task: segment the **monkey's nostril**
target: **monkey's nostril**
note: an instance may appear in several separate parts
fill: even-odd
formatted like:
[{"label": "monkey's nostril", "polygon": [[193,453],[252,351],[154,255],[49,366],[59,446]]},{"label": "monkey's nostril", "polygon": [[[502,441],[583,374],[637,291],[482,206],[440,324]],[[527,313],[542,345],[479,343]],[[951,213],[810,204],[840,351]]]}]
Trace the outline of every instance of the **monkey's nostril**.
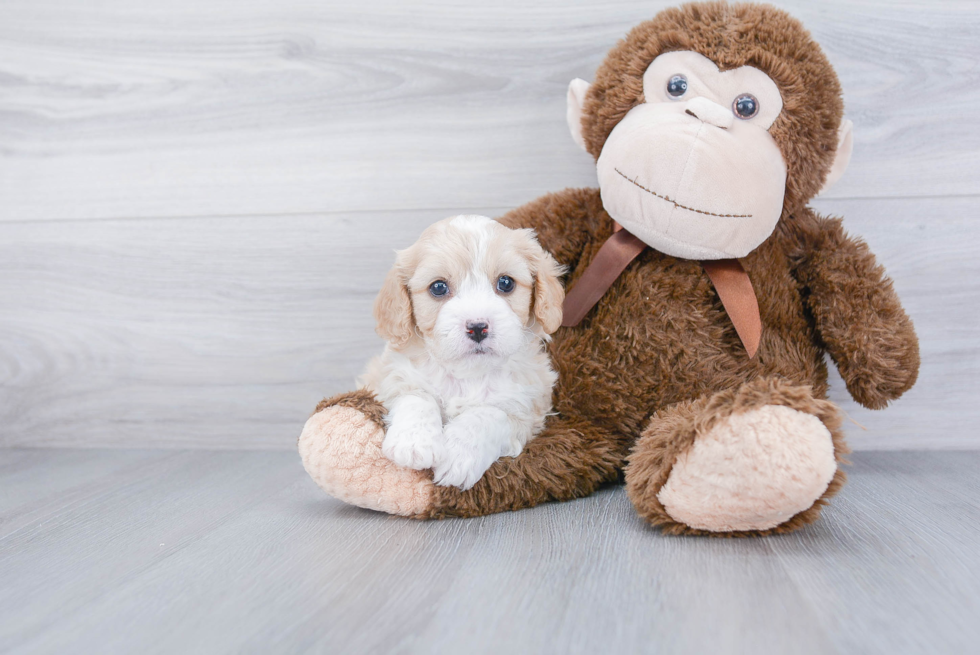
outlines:
[{"label": "monkey's nostril", "polygon": [[466,322],[466,329],[467,337],[477,343],[482,342],[488,335],[489,330],[487,322]]},{"label": "monkey's nostril", "polygon": [[687,107],[684,108],[685,113],[701,121],[701,123],[722,129],[728,129],[731,125],[734,119],[734,115],[731,111],[724,108],[708,99],[701,97],[696,97],[689,102]]}]

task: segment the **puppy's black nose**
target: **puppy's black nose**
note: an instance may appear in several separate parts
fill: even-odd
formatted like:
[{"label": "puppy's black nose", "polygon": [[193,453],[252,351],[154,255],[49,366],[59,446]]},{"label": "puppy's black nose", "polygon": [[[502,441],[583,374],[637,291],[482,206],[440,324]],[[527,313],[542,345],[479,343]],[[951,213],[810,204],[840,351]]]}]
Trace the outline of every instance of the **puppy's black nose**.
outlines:
[{"label": "puppy's black nose", "polygon": [[485,322],[466,322],[466,330],[468,338],[478,343],[488,337],[488,324]]}]

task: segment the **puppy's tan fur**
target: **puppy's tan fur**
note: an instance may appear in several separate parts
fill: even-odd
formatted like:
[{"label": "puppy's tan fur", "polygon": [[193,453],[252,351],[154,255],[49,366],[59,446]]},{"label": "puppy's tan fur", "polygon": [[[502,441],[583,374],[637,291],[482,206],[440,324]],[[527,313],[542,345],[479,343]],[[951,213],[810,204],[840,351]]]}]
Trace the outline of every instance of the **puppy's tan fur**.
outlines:
[{"label": "puppy's tan fur", "polygon": [[[426,229],[415,244],[398,254],[395,264],[386,277],[374,306],[378,334],[396,349],[402,349],[412,340],[431,336],[441,303],[428,293],[429,284],[438,279],[445,279],[451,285],[465,276],[470,264],[470,253],[478,249],[478,236],[448,221],[441,221]],[[513,311],[539,335],[551,334],[560,326],[564,294],[560,279],[561,268],[553,258],[541,249],[530,229],[494,229],[485,245],[486,255],[481,263],[486,279],[493,280],[505,273],[514,278],[518,288],[505,298]]]},{"label": "puppy's tan fur", "polygon": [[[562,269],[539,245],[531,229],[511,230],[486,217],[460,215],[431,225],[414,245],[398,253],[395,266],[388,275],[375,306],[378,333],[388,341],[385,352],[370,363],[362,382],[386,407],[388,428],[382,449],[386,457],[403,466],[415,469],[434,468],[436,482],[468,489],[499,456],[518,456],[524,447],[543,427],[556,378],[543,344],[560,323],[563,292],[559,279]],[[436,297],[430,289],[434,282],[445,284],[448,291]],[[506,291],[497,286],[504,275],[515,283]],[[469,326],[480,324],[482,337]]]}]

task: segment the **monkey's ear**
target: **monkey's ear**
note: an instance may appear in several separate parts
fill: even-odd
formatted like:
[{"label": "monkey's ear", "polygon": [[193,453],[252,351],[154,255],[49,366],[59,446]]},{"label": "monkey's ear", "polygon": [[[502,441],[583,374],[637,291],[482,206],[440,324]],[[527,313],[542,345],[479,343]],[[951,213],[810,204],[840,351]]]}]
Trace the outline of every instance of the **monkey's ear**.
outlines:
[{"label": "monkey's ear", "polygon": [[586,94],[591,85],[584,80],[577,78],[570,82],[567,93],[567,109],[566,116],[569,128],[573,139],[583,150],[587,149],[582,133],[582,123],[581,125],[582,111]]},{"label": "monkey's ear", "polygon": [[834,161],[820,190],[819,194],[826,192],[843,175],[850,161],[853,150],[853,126],[852,121],[845,119],[841,122],[838,133],[838,143]]}]

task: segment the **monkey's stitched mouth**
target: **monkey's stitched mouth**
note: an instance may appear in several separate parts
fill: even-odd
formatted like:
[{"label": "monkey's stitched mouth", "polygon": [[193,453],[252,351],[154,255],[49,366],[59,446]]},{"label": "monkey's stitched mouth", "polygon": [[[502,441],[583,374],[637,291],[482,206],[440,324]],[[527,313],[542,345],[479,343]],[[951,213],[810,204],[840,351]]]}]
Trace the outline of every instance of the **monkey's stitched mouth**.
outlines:
[{"label": "monkey's stitched mouth", "polygon": [[658,198],[671,203],[676,207],[701,214],[719,217],[734,218],[752,218],[751,214],[746,215],[732,214],[720,214],[694,208],[686,206],[667,196],[659,194],[652,190],[638,183],[635,178],[631,179],[617,168],[614,168],[615,172],[632,184],[644,191]]}]

